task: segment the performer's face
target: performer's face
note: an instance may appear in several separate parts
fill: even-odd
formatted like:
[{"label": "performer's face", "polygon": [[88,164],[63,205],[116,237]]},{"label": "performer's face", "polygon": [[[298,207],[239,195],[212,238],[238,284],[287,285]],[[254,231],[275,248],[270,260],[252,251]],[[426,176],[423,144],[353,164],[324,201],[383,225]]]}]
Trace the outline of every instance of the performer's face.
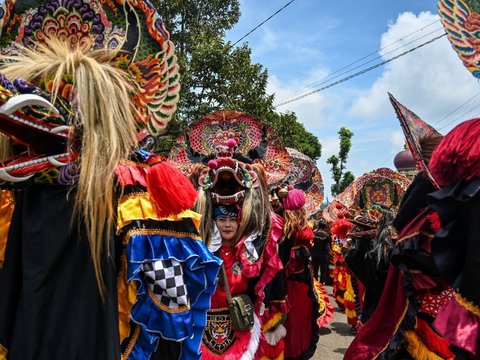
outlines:
[{"label": "performer's face", "polygon": [[223,241],[226,242],[231,241],[235,236],[238,229],[238,223],[237,218],[232,216],[224,215],[225,216],[220,216],[215,219],[216,224],[221,236]]}]

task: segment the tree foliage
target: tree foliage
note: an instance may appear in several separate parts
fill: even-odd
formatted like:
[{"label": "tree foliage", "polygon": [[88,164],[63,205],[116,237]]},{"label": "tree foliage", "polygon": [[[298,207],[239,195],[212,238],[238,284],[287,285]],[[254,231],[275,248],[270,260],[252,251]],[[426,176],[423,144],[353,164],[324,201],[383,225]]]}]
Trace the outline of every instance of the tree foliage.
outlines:
[{"label": "tree foliage", "polygon": [[292,112],[288,113],[273,113],[267,117],[266,121],[282,138],[286,147],[294,148],[308,156],[314,160],[317,160],[321,155],[321,145],[317,137],[312,134],[305,129],[304,125],[298,122],[295,113]]},{"label": "tree foliage", "polygon": [[251,50],[246,43],[239,47],[233,48],[230,42],[225,42],[225,32],[233,27],[238,22],[240,15],[239,0],[152,0],[153,4],[159,11],[175,45],[177,58],[180,66],[181,84],[180,102],[175,118],[171,121],[167,133],[158,144],[163,147],[157,150],[164,153],[168,151],[175,139],[190,122],[216,110],[223,109],[231,109],[241,111],[255,116],[274,128],[280,137],[284,139],[286,146],[292,147],[317,160],[321,154],[321,146],[317,138],[305,129],[294,113],[284,114],[276,113],[273,105],[274,95],[267,94],[268,72],[261,64],[252,63]]},{"label": "tree foliage", "polygon": [[354,133],[348,129],[343,127],[338,131],[340,143],[340,149],[337,157],[335,154],[328,158],[326,162],[331,165],[332,178],[334,182],[331,187],[332,196],[335,196],[341,193],[354,179],[354,175],[349,171],[345,171],[349,152],[352,146],[351,139],[353,137]]}]

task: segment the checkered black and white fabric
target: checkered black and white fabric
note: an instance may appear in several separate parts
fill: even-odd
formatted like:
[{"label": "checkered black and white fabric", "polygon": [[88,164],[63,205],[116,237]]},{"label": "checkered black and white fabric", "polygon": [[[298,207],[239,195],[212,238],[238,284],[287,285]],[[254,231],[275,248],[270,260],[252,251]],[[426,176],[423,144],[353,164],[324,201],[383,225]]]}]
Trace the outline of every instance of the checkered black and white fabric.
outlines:
[{"label": "checkered black and white fabric", "polygon": [[161,303],[162,304],[170,308],[178,308],[188,306],[187,289],[184,282],[182,264],[174,259],[169,259],[165,260],[161,260],[144,263],[142,267],[145,277],[145,279],[150,289]]}]

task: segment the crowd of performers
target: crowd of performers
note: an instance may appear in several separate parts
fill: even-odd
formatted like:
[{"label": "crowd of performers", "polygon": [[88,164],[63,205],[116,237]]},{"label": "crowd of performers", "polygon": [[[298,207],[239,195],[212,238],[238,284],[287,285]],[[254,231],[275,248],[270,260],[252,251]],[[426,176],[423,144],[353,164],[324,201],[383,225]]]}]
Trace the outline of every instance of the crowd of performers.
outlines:
[{"label": "crowd of performers", "polygon": [[[376,175],[386,169],[379,169],[367,175],[367,181],[353,181],[358,187],[350,198],[344,194],[338,198],[344,203],[334,201],[324,214],[330,223],[333,272],[333,294],[338,306],[344,310],[355,337],[346,352],[344,359],[476,359],[480,358],[478,268],[480,257],[474,243],[477,238],[479,189],[480,119],[472,119],[459,125],[444,137],[434,131],[420,138],[418,143],[424,168],[418,172],[404,194],[396,198],[389,181],[382,180]],[[365,189],[388,196],[370,196],[370,203],[361,203]]]},{"label": "crowd of performers", "polygon": [[[480,357],[480,286],[478,246],[480,119],[464,122],[445,136],[424,136],[419,143],[424,168],[408,187],[403,177],[383,168],[353,183],[353,192],[335,205],[335,218],[330,225],[320,217],[308,223],[305,193],[293,184],[294,177],[286,172],[289,156],[285,149],[275,154],[275,135],[247,117],[237,132],[226,129],[207,138],[193,132],[188,137],[208,149],[202,154],[188,145],[189,168],[186,175],[170,161],[150,151],[151,139],[161,134],[174,114],[179,98],[179,75],[172,44],[159,16],[148,0],[91,0],[57,1],[4,0],[0,6],[0,359],[307,359],[313,356],[319,337],[319,328],[332,319],[333,308],[323,285],[333,282],[333,296],[346,313],[356,335],[344,358],[349,359],[464,359]],[[236,119],[242,116],[234,112],[219,112],[214,122],[200,122],[206,130],[231,116]],[[186,146],[173,154],[181,157],[188,152]]]},{"label": "crowd of performers", "polygon": [[173,46],[158,14],[148,1],[47,0],[40,2],[6,0],[0,4],[1,47],[0,64],[0,359],[256,359],[311,358],[318,342],[318,329],[332,319],[333,309],[324,288],[312,274],[310,250],[315,236],[307,220],[305,193],[281,181],[273,188],[268,186],[265,166],[237,152],[240,145],[234,137],[213,144],[208,155],[186,176],[166,159],[149,151],[150,140],[163,131],[175,112],[179,96],[179,76]]}]

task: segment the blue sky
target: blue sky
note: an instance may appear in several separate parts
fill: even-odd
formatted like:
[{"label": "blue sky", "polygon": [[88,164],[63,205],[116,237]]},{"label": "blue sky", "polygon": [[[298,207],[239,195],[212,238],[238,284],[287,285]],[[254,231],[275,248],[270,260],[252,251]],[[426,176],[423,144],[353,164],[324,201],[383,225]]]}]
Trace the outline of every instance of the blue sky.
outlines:
[{"label": "blue sky", "polygon": [[[478,81],[465,69],[447,39],[444,37],[365,74],[295,102],[276,108],[280,112],[294,111],[307,129],[318,137],[323,147],[322,156],[317,163],[324,181],[326,195],[330,198],[331,174],[325,159],[338,152],[338,131],[343,125],[353,131],[352,147],[346,168],[357,176],[380,167],[393,167],[393,157],[403,147],[404,137],[386,92],[391,92],[398,100],[444,134],[463,120],[480,116],[480,95],[465,103],[480,92]],[[406,51],[442,33],[442,27],[438,19],[436,1],[403,0],[399,1],[374,0],[350,1],[296,0],[241,42],[247,42],[252,50],[252,61],[263,65],[269,72],[268,93],[275,93],[275,104],[289,99],[306,89],[313,90]],[[242,15],[238,24],[226,34],[233,43],[288,2],[288,0],[241,0]],[[352,66],[358,66],[367,61],[371,62],[321,85],[311,86],[338,74],[338,70],[370,54],[374,54]]]}]

